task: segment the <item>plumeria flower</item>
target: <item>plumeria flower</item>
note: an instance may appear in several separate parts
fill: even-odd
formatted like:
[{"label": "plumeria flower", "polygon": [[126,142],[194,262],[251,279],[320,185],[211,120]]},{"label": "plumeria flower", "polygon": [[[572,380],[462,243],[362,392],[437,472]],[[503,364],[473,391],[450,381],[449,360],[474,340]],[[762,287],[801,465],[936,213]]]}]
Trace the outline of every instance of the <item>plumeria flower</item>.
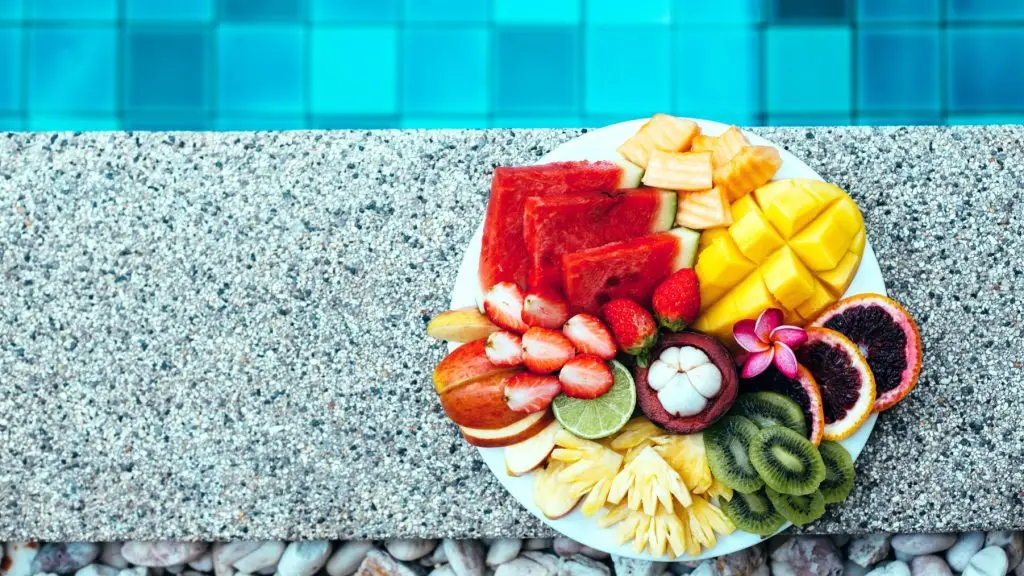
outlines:
[{"label": "plumeria flower", "polygon": [[807,332],[802,328],[790,325],[783,325],[783,311],[777,308],[768,308],[763,311],[755,321],[748,319],[741,320],[734,325],[733,334],[736,341],[745,352],[742,359],[741,378],[752,378],[760,374],[773,364],[787,378],[793,379],[797,377],[798,363],[793,350],[808,340]]}]

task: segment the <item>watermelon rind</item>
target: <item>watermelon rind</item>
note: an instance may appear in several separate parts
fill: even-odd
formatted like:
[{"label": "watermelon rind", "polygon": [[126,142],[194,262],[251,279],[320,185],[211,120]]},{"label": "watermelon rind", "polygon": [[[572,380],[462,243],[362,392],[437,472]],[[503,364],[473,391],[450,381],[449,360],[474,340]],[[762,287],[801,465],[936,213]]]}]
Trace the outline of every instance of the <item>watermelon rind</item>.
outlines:
[{"label": "watermelon rind", "polygon": [[668,232],[676,236],[680,239],[679,250],[672,267],[672,272],[685,268],[692,268],[695,263],[700,237],[700,232],[683,227],[677,227]]}]

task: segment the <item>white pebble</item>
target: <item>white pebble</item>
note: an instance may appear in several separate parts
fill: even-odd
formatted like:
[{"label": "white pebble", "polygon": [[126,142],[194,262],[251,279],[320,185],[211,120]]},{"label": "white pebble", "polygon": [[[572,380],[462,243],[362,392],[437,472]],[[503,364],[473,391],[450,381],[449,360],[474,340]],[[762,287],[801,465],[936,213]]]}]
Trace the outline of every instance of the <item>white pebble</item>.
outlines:
[{"label": "white pebble", "polygon": [[76,571],[74,576],[117,576],[120,571],[116,568],[99,564],[90,564]]},{"label": "white pebble", "polygon": [[[522,547],[522,542],[520,539],[508,538],[501,538],[494,541],[488,549],[485,561],[486,565],[493,568],[510,561],[517,557]],[[556,538],[556,546],[559,545]]]},{"label": "white pebble", "polygon": [[971,559],[977,552],[983,548],[986,535],[982,532],[970,532],[961,534],[954,545],[946,552],[946,559],[949,565],[954,571],[959,572],[965,570]]},{"label": "white pebble", "polygon": [[116,568],[121,569],[127,568],[129,565],[122,555],[121,550],[122,544],[119,542],[106,542],[102,547],[100,557],[100,563]]},{"label": "white pebble", "polygon": [[892,537],[891,542],[892,547],[895,551],[914,556],[932,554],[944,551],[953,546],[957,539],[956,534],[923,534],[903,534]]},{"label": "white pebble", "polygon": [[423,539],[393,539],[385,542],[385,549],[396,559],[402,561],[411,561],[419,559],[433,551],[437,544],[437,540]]},{"label": "white pebble", "polygon": [[15,542],[9,542],[4,545],[6,559],[6,567],[3,576],[29,576],[32,572],[32,563],[39,552],[39,544],[34,542],[19,543]]},{"label": "white pebble", "polygon": [[283,576],[310,576],[318,571],[326,564],[331,552],[331,545],[329,541],[322,540],[320,541],[298,541],[290,543],[283,553],[278,563],[276,571]]},{"label": "white pebble", "polygon": [[912,576],[953,576],[952,572],[945,560],[938,556],[934,555],[927,555],[914,558],[910,565]]},{"label": "white pebble", "polygon": [[1008,561],[1006,553],[1002,548],[995,546],[989,546],[981,550],[972,557],[967,567],[963,572],[963,576],[1005,576],[1008,570]]},{"label": "white pebble", "polygon": [[337,549],[328,561],[325,568],[327,572],[330,576],[349,576],[355,573],[370,549],[373,547],[373,543],[367,540],[347,541]]},{"label": "white pebble", "polygon": [[213,568],[215,576],[233,576],[235,573],[234,563],[258,549],[264,543],[256,541],[237,541],[228,543],[215,543],[212,550]]},{"label": "white pebble", "polygon": [[208,551],[194,560],[188,563],[188,566],[199,572],[209,572],[213,570],[213,564],[212,551]]},{"label": "white pebble", "polygon": [[552,572],[546,568],[525,557],[518,557],[497,567],[494,572],[494,576],[552,576]]},{"label": "white pebble", "polygon": [[445,553],[449,561],[450,566],[457,576],[484,576],[486,571],[485,556],[483,549],[480,543],[474,540],[463,540],[445,539],[443,544],[445,548]]},{"label": "white pebble", "polygon": [[286,548],[284,542],[278,541],[266,541],[254,551],[235,562],[234,567],[241,572],[254,573],[269,567],[276,567],[277,563]]},{"label": "white pebble", "polygon": [[121,554],[131,564],[150,567],[170,567],[190,561],[203,554],[208,548],[208,544],[201,542],[167,541],[126,541],[122,547]]},{"label": "white pebble", "polygon": [[881,564],[866,575],[867,576],[912,576],[909,566],[905,562],[899,561],[894,561]]}]

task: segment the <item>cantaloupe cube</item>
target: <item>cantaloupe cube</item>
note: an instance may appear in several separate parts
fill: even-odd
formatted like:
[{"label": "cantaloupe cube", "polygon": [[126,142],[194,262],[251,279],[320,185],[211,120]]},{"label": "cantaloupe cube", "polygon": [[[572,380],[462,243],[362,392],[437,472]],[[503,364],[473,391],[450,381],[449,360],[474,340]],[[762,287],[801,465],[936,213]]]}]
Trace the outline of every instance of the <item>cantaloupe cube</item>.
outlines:
[{"label": "cantaloupe cube", "polygon": [[650,153],[647,168],[642,179],[642,183],[647,186],[671,190],[684,191],[702,191],[712,188],[712,180],[713,170],[710,152],[689,152],[677,153],[655,150]]},{"label": "cantaloupe cube", "polygon": [[756,264],[745,258],[731,238],[725,238],[709,246],[699,255],[695,268],[700,284],[710,284],[721,287],[731,287],[750,274],[756,269]]},{"label": "cantaloupe cube", "polygon": [[834,296],[841,297],[849,286],[855,275],[861,259],[860,255],[853,252],[848,252],[842,258],[835,268],[827,271],[819,272],[818,277]]},{"label": "cantaloupe cube", "polygon": [[814,294],[816,281],[813,275],[799,260],[790,248],[785,247],[771,255],[760,267],[760,271],[766,286],[775,298],[787,309],[795,309]]},{"label": "cantaloupe cube", "polygon": [[716,186],[722,186],[728,191],[730,201],[734,201],[751,192],[769,181],[781,166],[782,162],[780,154],[775,148],[767,146],[747,146],[742,149],[730,160],[716,169],[714,175],[714,182]]},{"label": "cantaloupe cube", "polygon": [[733,223],[729,202],[724,191],[720,188],[713,188],[709,190],[697,192],[679,192],[676,221],[677,225],[697,230],[728,226]]},{"label": "cantaloupe cube", "polygon": [[760,210],[751,210],[729,227],[729,233],[742,254],[755,263],[760,264],[771,254],[784,245],[784,241],[768,222]]},{"label": "cantaloupe cube", "polygon": [[743,148],[749,146],[749,142],[736,126],[732,126],[719,136],[715,137],[700,135],[694,138],[691,147],[691,151],[709,151],[713,153],[713,163],[716,168],[727,163]]},{"label": "cantaloupe cube", "polygon": [[665,114],[656,114],[647,122],[631,137],[618,148],[618,152],[629,161],[646,169],[651,153],[656,150],[671,152],[689,151],[692,140],[700,131],[699,127],[695,122]]}]

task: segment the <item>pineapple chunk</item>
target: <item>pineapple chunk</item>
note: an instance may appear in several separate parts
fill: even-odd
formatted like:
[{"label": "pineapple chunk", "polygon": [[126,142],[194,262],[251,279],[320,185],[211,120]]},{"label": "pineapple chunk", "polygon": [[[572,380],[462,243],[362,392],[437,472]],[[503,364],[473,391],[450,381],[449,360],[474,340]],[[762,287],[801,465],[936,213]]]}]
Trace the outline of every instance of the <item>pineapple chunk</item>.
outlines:
[{"label": "pineapple chunk", "polygon": [[565,463],[566,467],[558,472],[557,481],[569,487],[570,491],[587,496],[580,510],[587,516],[591,516],[605,506],[612,483],[622,464],[622,456],[613,450],[598,443],[578,438],[564,430],[560,430],[555,437],[556,448],[550,456],[551,460]]},{"label": "pineapple chunk", "polygon": [[750,145],[750,143],[736,126],[732,126],[717,137],[713,137],[701,135],[693,139],[690,151],[709,151],[713,153],[713,164],[715,168],[725,164],[730,160],[742,149]]},{"label": "pineapple chunk", "polygon": [[703,494],[711,487],[714,481],[706,453],[702,434],[690,434],[688,435],[672,435],[660,436],[653,439],[656,445],[655,449],[670,466],[679,473],[685,485],[694,494]]},{"label": "pineapple chunk", "polygon": [[722,186],[727,190],[730,201],[735,201],[751,192],[771,179],[781,166],[782,162],[781,156],[775,148],[766,146],[747,146],[741,150],[729,161],[715,170],[713,179],[716,186]]},{"label": "pineapple chunk", "polygon": [[583,494],[575,490],[571,487],[558,481],[558,476],[566,467],[566,463],[555,460],[549,460],[547,466],[536,473],[534,479],[534,501],[537,506],[546,517],[553,519],[559,518],[571,512],[579,501]]},{"label": "pineapple chunk", "polygon": [[648,165],[641,182],[647,186],[672,190],[685,191],[699,191],[708,189],[712,187],[713,170],[710,152],[692,152],[674,153],[655,150],[650,155]]},{"label": "pineapple chunk", "polygon": [[676,221],[677,225],[696,230],[728,226],[733,223],[732,213],[726,192],[719,186],[708,190],[696,192],[681,192],[678,197]]},{"label": "pineapple chunk", "polygon": [[637,165],[646,169],[652,152],[657,150],[669,152],[679,152],[689,150],[693,139],[700,131],[699,127],[695,122],[664,114],[656,114],[647,122],[631,137],[617,149],[620,154],[628,160]]},{"label": "pineapple chunk", "polygon": [[711,486],[704,495],[706,498],[716,498],[731,501],[733,494],[733,490],[721,482],[715,478]]},{"label": "pineapple chunk", "polygon": [[716,534],[727,535],[735,531],[735,527],[720,509],[701,497],[696,497],[691,506],[685,509],[683,519],[687,527],[692,546],[698,550],[703,547],[710,548],[714,547],[717,542]]},{"label": "pineapple chunk", "polygon": [[617,504],[625,498],[630,510],[642,510],[649,515],[654,515],[660,507],[669,513],[674,509],[673,500],[677,501],[683,506],[689,506],[692,501],[691,497],[679,474],[651,447],[645,447],[636,458],[622,469],[614,478],[607,501]]},{"label": "pineapple chunk", "polygon": [[640,416],[632,419],[621,429],[611,442],[610,447],[620,453],[625,451],[623,463],[628,465],[646,447],[652,445],[654,437],[663,434],[663,431],[644,417]]},{"label": "pineapple chunk", "polygon": [[623,504],[609,510],[607,514],[598,521],[599,526],[606,528],[617,525],[615,537],[616,543],[621,545],[633,540],[633,551],[642,552],[646,547],[652,555],[663,556],[669,551],[673,557],[680,557],[686,553],[687,534],[686,523],[676,514],[662,511],[652,517],[641,511],[633,511]]}]

